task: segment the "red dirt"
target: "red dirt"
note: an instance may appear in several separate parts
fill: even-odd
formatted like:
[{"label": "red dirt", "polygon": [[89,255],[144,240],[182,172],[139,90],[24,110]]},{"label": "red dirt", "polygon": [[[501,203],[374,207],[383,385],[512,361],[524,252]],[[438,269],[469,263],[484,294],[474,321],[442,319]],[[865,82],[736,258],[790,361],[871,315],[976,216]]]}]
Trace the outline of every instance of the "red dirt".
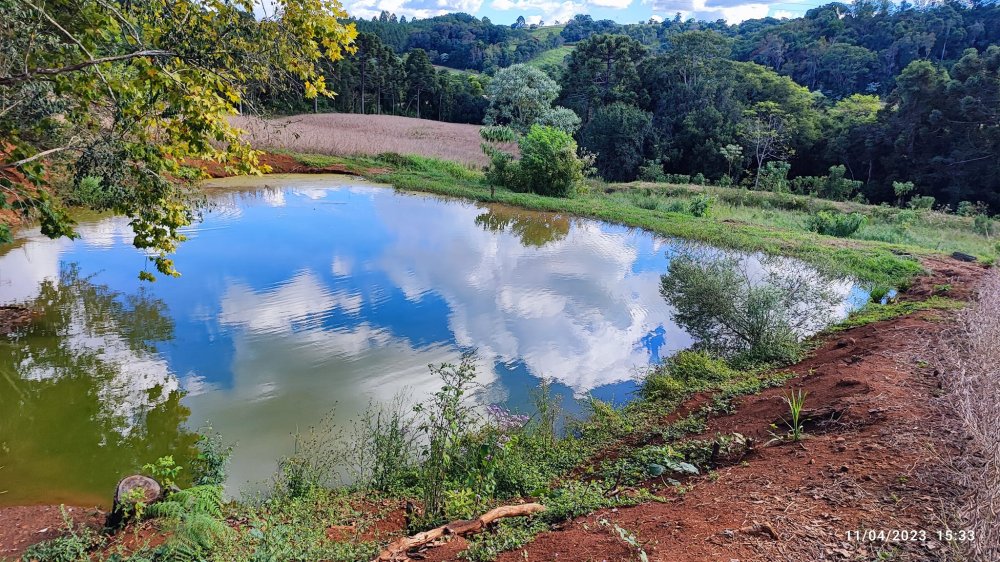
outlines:
[{"label": "red dirt", "polygon": [[[323,167],[310,167],[285,154],[265,153],[259,155],[259,163],[270,168],[270,173],[331,173],[354,174],[354,171],[343,165],[331,165]],[[188,163],[200,168],[213,178],[219,178],[232,176],[232,174],[226,171],[224,165],[215,161],[199,160]]]},{"label": "red dirt", "polygon": [[[30,545],[59,536],[66,529],[59,506],[17,506],[0,508],[0,560],[17,557]],[[97,508],[66,507],[66,511],[76,525],[88,526],[96,529],[102,527],[106,514]]]}]

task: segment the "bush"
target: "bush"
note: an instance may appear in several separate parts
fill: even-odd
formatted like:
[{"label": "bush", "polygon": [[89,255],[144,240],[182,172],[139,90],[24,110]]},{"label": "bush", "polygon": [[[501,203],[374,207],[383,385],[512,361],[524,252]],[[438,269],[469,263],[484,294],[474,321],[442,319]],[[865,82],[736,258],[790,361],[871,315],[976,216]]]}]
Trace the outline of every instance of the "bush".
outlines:
[{"label": "bush", "polygon": [[228,465],[233,448],[224,444],[219,434],[213,432],[211,428],[205,428],[196,443],[198,454],[191,466],[192,478],[192,483],[197,486],[202,485],[223,485],[226,479]]},{"label": "bush", "polygon": [[846,168],[842,165],[830,167],[828,175],[824,177],[802,176],[795,178],[791,181],[792,190],[798,193],[828,199],[841,201],[846,200],[861,188],[862,182],[845,178]]},{"label": "bush", "polygon": [[689,384],[709,381],[716,382],[730,378],[735,372],[723,361],[713,357],[705,351],[697,351],[685,350],[677,353],[667,360],[667,367],[670,373],[674,378]]},{"label": "bush", "polygon": [[583,166],[577,155],[577,145],[571,136],[560,130],[550,127],[534,125],[526,135],[519,140],[521,159],[518,163],[518,183],[526,190],[542,195],[564,197],[571,195],[577,185],[583,178],[582,172]]},{"label": "bush", "polygon": [[920,211],[933,209],[936,202],[935,196],[919,196],[912,198],[909,202],[909,208]]},{"label": "bush", "polygon": [[687,395],[689,388],[681,381],[672,376],[667,368],[659,368],[650,372],[643,381],[639,391],[641,398],[648,400],[664,400],[673,402],[678,401]]},{"label": "bush", "polygon": [[758,186],[760,190],[781,193],[789,192],[789,184],[787,177],[790,167],[789,163],[782,161],[768,161],[760,171]]},{"label": "bush", "polygon": [[820,234],[841,237],[849,237],[867,223],[867,217],[859,213],[844,214],[825,211],[819,211],[810,218],[807,224],[809,230]]},{"label": "bush", "polygon": [[713,200],[712,198],[706,195],[698,195],[692,199],[688,206],[688,210],[690,214],[696,217],[704,217],[708,216]]},{"label": "bush", "polygon": [[667,178],[667,177],[663,170],[662,161],[658,160],[646,160],[644,164],[639,167],[639,180],[647,182],[665,183]]},{"label": "bush", "polygon": [[977,233],[990,238],[994,233],[994,227],[993,220],[985,214],[980,214],[975,216],[973,224],[973,230]]}]

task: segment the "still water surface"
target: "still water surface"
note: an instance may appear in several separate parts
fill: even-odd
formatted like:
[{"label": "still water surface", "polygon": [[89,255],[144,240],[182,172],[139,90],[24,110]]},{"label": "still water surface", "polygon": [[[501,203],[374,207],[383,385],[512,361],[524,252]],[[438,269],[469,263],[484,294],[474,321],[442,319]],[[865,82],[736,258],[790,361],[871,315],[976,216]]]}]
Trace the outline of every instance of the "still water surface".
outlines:
[{"label": "still water surface", "polygon": [[[426,365],[457,360],[463,350],[478,349],[480,403],[501,403],[514,410],[528,410],[530,393],[542,377],[551,379],[568,412],[579,411],[578,398],[590,393],[605,400],[626,401],[642,368],[692,343],[688,334],[670,322],[670,309],[659,294],[659,276],[666,271],[671,242],[645,232],[593,221],[399,192],[345,176],[285,176],[228,179],[214,185],[204,220],[191,228],[175,259],[184,276],[144,285],[136,277],[143,264],[124,219],[108,218],[81,223],[79,240],[49,240],[32,230],[0,256],[0,304],[25,304],[41,312],[37,321],[0,343],[0,504],[59,502],[106,505],[117,478],[167,453],[183,464],[194,438],[192,431],[209,423],[235,446],[228,492],[269,478],[279,457],[292,451],[293,435],[329,416],[334,426],[344,427],[372,401],[419,400],[437,387]],[[843,312],[865,296],[846,282],[839,284]]]}]

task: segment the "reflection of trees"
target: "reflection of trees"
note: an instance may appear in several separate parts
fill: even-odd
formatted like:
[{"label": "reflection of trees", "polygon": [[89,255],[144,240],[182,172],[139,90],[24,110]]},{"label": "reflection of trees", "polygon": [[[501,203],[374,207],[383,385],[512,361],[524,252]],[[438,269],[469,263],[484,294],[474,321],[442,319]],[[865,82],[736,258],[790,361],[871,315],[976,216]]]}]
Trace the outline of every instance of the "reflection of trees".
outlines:
[{"label": "reflection of trees", "polygon": [[501,205],[489,205],[486,212],[476,217],[475,222],[485,230],[493,232],[502,232],[508,230],[519,237],[524,245],[540,247],[550,242],[561,240],[569,233],[570,221],[567,216],[554,213],[523,210]]},{"label": "reflection of trees", "polygon": [[761,272],[752,272],[747,261],[741,261],[732,257],[704,252],[687,251],[672,257],[667,274],[661,278],[661,294],[674,309],[673,320],[698,341],[698,345],[730,356],[739,355],[753,361],[791,360],[797,352],[795,344],[801,337],[814,333],[829,324],[834,318],[839,298],[833,288],[835,281],[792,261],[763,262]]},{"label": "reflection of trees", "polygon": [[108,501],[117,478],[160,456],[173,453],[182,465],[193,448],[194,436],[182,427],[190,412],[180,404],[181,393],[169,372],[134,366],[139,361],[161,366],[151,354],[155,343],[173,338],[173,322],[167,315],[164,303],[145,294],[123,295],[79,277],[75,268],[69,268],[57,282],[43,281],[38,297],[26,305],[42,314],[37,321],[13,337],[0,339],[0,463],[3,467],[4,502],[45,501]]}]

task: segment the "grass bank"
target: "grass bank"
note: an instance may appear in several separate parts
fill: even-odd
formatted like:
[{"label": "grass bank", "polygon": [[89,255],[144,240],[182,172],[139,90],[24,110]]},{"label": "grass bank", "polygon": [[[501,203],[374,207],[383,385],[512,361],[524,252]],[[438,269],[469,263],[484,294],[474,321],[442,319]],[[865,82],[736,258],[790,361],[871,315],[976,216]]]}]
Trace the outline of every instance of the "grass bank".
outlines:
[{"label": "grass bank", "polygon": [[[622,184],[589,183],[587,190],[570,198],[553,198],[498,189],[492,195],[480,172],[455,163],[416,156],[341,157],[297,154],[291,155],[305,165],[315,167],[341,165],[369,179],[401,189],[460,197],[481,202],[498,202],[533,210],[561,212],[645,229],[662,235],[744,252],[761,252],[800,259],[826,272],[854,277],[870,286],[905,287],[921,272],[920,258],[957,251],[978,256],[983,261],[993,261],[997,248],[996,242],[973,231],[971,219],[934,212],[915,212],[886,207],[826,201],[810,197],[727,188],[644,183]],[[807,219],[820,210],[859,212],[868,216],[868,223],[850,238],[837,238],[808,231]],[[701,218],[685,211],[688,203],[699,197],[711,198],[710,212]]]}]

